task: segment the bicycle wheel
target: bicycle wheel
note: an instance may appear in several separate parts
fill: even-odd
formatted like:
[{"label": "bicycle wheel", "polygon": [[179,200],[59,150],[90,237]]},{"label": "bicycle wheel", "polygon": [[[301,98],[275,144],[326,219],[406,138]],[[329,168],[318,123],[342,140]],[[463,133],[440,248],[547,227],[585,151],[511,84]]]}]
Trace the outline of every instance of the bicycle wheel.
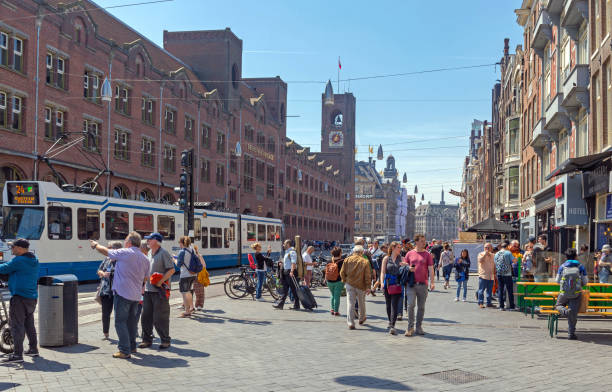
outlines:
[{"label": "bicycle wheel", "polygon": [[279,300],[280,296],[277,285],[277,279],[275,276],[271,275],[266,275],[266,278],[265,285],[270,294],[274,300]]},{"label": "bicycle wheel", "polygon": [[224,284],[224,290],[227,296],[232,299],[239,299],[240,297],[241,296],[237,296],[235,292],[231,288],[234,283],[235,285],[235,279],[239,279],[243,278],[239,275],[237,275],[233,274],[235,275],[230,275],[226,277]]},{"label": "bicycle wheel", "polygon": [[245,297],[246,295],[250,293],[248,279],[242,276],[238,275],[232,278],[229,284],[229,288],[233,295],[238,299]]},{"label": "bicycle wheel", "polygon": [[5,321],[0,324],[0,351],[6,354],[12,353],[14,349],[12,336],[10,330],[8,322]]}]

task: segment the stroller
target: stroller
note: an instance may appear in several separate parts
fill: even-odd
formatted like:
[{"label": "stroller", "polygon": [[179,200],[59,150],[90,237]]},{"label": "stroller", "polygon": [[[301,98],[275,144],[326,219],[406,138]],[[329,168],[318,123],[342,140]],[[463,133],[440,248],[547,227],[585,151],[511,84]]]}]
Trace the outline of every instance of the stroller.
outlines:
[{"label": "stroller", "polygon": [[6,289],[7,285],[3,280],[4,276],[0,276],[0,352],[8,354],[13,352],[14,348],[13,344],[13,340],[11,334],[9,324],[9,314],[7,305],[4,296],[8,294]]}]

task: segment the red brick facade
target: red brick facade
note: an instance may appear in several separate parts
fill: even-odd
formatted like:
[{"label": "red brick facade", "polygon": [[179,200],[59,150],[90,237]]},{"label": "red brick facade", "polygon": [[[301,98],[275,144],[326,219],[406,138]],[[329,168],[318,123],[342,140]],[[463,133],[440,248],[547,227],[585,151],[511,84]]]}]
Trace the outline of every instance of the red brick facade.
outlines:
[{"label": "red brick facade", "polygon": [[[184,149],[195,148],[194,182],[198,201],[218,201],[228,210],[284,219],[287,235],[301,234],[305,239],[346,240],[352,238],[354,211],[354,179],[352,159],[347,174],[342,169],[343,155],[338,155],[333,165],[318,153],[305,153],[286,137],[287,84],[279,77],[254,79],[242,78],[242,41],[228,29],[216,31],[164,32],[164,49],[159,47],[103,10],[90,11],[95,5],[86,1],[73,2],[47,1],[45,6],[33,0],[3,2],[0,27],[0,183],[13,178],[55,180],[46,164],[35,158],[45,154],[61,135],[66,135],[55,148],[74,146],[57,154],[46,154],[65,183],[80,185],[93,178],[106,163],[113,175],[102,175],[97,182],[98,191],[138,199],[174,201],[173,187],[177,185],[180,172],[180,154]],[[103,80],[110,75],[113,98],[109,104],[100,99]],[[241,144],[242,156],[235,156],[237,142]],[[293,178],[298,170],[302,179]]]}]

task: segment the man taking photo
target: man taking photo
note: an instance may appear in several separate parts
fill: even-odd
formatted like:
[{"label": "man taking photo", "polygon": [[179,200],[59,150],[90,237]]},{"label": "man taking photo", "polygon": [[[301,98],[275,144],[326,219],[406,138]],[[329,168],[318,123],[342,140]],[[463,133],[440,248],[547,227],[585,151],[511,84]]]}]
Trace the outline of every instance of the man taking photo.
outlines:
[{"label": "man taking photo", "polygon": [[10,261],[0,265],[0,274],[9,274],[9,290],[11,294],[9,315],[10,323],[10,328],[14,343],[14,352],[2,361],[6,363],[18,363],[23,362],[23,343],[26,334],[29,342],[29,350],[24,353],[29,356],[38,356],[37,339],[37,334],[34,323],[34,313],[37,303],[37,285],[39,266],[39,262],[35,255],[29,251],[29,242],[25,239],[19,239],[9,244],[15,257]]}]

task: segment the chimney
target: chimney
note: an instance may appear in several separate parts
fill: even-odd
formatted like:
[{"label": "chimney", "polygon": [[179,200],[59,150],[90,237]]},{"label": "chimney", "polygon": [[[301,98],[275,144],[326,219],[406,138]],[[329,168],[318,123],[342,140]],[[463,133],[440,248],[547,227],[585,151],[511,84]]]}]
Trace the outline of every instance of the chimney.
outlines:
[{"label": "chimney", "polygon": [[509,38],[505,38],[504,41],[504,55],[506,58],[509,54]]}]

